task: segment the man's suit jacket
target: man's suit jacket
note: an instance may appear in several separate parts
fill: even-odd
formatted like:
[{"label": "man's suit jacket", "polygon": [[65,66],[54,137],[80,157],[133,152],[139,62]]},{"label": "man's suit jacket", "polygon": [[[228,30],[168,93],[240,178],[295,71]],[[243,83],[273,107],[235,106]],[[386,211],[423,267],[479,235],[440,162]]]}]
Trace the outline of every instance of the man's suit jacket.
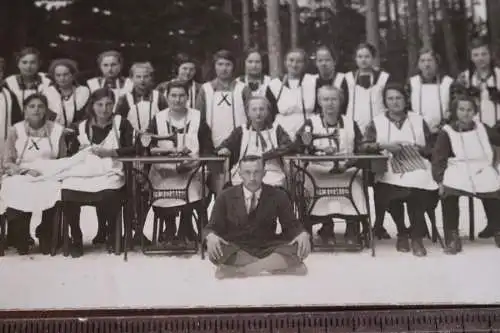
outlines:
[{"label": "man's suit jacket", "polygon": [[[244,194],[242,185],[231,187],[225,190],[217,197],[210,219],[209,223],[204,230],[204,237],[212,232],[227,241],[243,248],[263,248],[275,245],[277,240],[286,241],[291,241],[300,233],[304,230],[302,224],[296,219],[291,202],[287,194],[284,190],[263,184],[260,198],[257,206],[255,210],[249,214],[246,208]],[[275,232],[278,218],[282,229],[282,236],[278,236]]]}]

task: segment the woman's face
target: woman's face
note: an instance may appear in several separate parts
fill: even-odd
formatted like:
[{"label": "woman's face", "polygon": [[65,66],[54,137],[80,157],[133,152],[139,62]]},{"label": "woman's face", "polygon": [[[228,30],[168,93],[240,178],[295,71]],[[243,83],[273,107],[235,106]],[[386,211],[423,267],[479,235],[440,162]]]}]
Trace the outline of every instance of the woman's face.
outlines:
[{"label": "woman's face", "polygon": [[357,67],[360,69],[367,69],[372,68],[373,62],[374,59],[372,54],[369,49],[365,48],[360,48],[362,49],[357,50],[356,55],[356,59],[355,57]]},{"label": "woman's face", "polygon": [[43,121],[44,118],[47,110],[47,106],[46,105],[42,100],[38,98],[33,98],[35,99],[30,100],[27,105],[26,105],[24,110],[25,118],[28,122],[36,124],[38,124]]},{"label": "woman's face", "polygon": [[418,63],[418,67],[422,74],[426,76],[435,76],[438,68],[436,59],[435,58],[431,53],[425,53],[420,56]]},{"label": "woman's face", "polygon": [[196,67],[194,63],[188,62],[189,63],[184,63],[179,66],[178,71],[178,75],[179,79],[185,81],[189,81],[193,79],[196,73]]},{"label": "woman's face", "polygon": [[39,60],[37,55],[33,54],[28,54],[19,59],[18,66],[21,75],[24,76],[33,76],[37,74],[39,69]]},{"label": "woman's face", "polygon": [[220,58],[215,63],[215,68],[216,76],[220,79],[224,80],[228,80],[232,78],[233,73],[234,65],[232,61],[226,59]]},{"label": "woman's face", "polygon": [[151,71],[147,68],[142,67],[138,67],[133,71],[132,76],[132,81],[135,87],[139,88],[141,90],[146,90],[151,87],[153,86],[153,77]]},{"label": "woman's face", "polygon": [[103,77],[108,78],[114,78],[118,77],[121,71],[121,64],[118,58],[114,56],[106,56],[102,58],[100,65],[100,69],[103,76]]},{"label": "woman's face", "polygon": [[489,67],[491,63],[491,57],[489,49],[486,45],[484,46],[478,47],[471,50],[471,60],[476,68],[483,69]]},{"label": "woman's face", "polygon": [[249,54],[245,61],[245,72],[247,75],[256,76],[260,76],[262,72],[262,60],[261,56],[258,52],[254,52],[250,54]]},{"label": "woman's face", "polygon": [[54,79],[57,86],[65,88],[71,86],[73,82],[73,74],[72,74],[70,69],[67,67],[63,65],[58,65],[54,70]]},{"label": "woman's face", "polygon": [[170,108],[174,110],[178,110],[182,108],[185,108],[187,101],[188,96],[187,95],[186,91],[182,88],[174,87],[175,88],[171,88],[167,96],[167,101]]},{"label": "woman's face", "polygon": [[406,104],[404,96],[400,91],[393,89],[391,89],[386,92],[385,99],[387,107],[389,111],[396,112],[401,112],[405,110]]},{"label": "woman's face", "polygon": [[316,65],[321,75],[323,76],[331,74],[335,69],[335,63],[333,58],[328,50],[322,49],[316,53]]},{"label": "woman's face", "polygon": [[94,102],[93,106],[94,114],[95,112],[95,117],[100,120],[106,120],[110,118],[113,112],[114,103],[112,98],[106,96]]},{"label": "woman's face", "polygon": [[475,115],[475,110],[473,105],[471,101],[459,101],[457,107],[456,114],[457,120],[461,122],[461,123],[468,124],[472,123]]},{"label": "woman's face", "polygon": [[252,123],[253,124],[259,126],[259,127],[263,125],[266,121],[269,115],[269,112],[268,105],[264,99],[252,99],[249,103],[248,108],[248,112],[249,118]]},{"label": "woman's face", "polygon": [[285,61],[285,65],[287,70],[288,75],[299,76],[304,72],[305,67],[305,63],[304,54],[300,52],[290,52],[287,56]]},{"label": "woman's face", "polygon": [[324,115],[330,117],[336,118],[339,113],[341,105],[341,99],[339,93],[339,91],[330,89],[320,89],[318,93],[318,102]]}]

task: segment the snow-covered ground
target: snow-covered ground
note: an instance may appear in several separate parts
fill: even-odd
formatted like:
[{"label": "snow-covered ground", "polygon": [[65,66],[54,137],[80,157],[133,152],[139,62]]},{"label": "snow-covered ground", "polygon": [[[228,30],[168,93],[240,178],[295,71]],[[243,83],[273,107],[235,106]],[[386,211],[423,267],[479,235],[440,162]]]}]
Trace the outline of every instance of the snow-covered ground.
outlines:
[{"label": "snow-covered ground", "polygon": [[[90,249],[80,259],[66,258],[61,255],[53,257],[36,254],[22,257],[9,250],[6,256],[0,259],[0,309],[97,308],[147,308],[218,307],[288,305],[338,305],[460,303],[492,304],[500,301],[500,250],[495,247],[492,240],[464,241],[464,253],[454,256],[445,255],[439,245],[426,242],[429,253],[426,258],[417,258],[411,255],[396,252],[394,239],[386,241],[379,241],[377,245],[377,256],[373,259],[369,250],[359,253],[314,253],[306,261],[310,273],[304,277],[267,276],[240,280],[215,280],[214,268],[208,260],[202,261],[198,255],[188,258],[159,256],[149,257],[136,252],[131,254],[127,263],[121,257]],[[92,208],[87,208],[82,211],[84,235],[89,243],[96,231],[95,215]],[[476,202],[476,230],[481,231],[485,223],[482,206]],[[461,203],[463,211],[461,225],[462,235],[468,235],[467,205],[465,199]],[[387,217],[386,226],[393,235],[394,229],[392,221]]]}]

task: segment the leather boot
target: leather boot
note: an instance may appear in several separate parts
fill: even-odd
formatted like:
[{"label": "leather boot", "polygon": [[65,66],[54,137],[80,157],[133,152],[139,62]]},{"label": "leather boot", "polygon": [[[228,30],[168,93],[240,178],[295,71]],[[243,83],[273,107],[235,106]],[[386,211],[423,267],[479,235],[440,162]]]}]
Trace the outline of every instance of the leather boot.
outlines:
[{"label": "leather boot", "polygon": [[445,248],[445,253],[450,254],[456,254],[461,251],[461,241],[459,237],[459,234],[457,230],[452,230],[448,232],[447,233],[445,240],[446,247]]},{"label": "leather boot", "polygon": [[423,239],[419,238],[417,239],[412,239],[411,244],[413,255],[419,257],[423,257],[427,255],[427,252],[423,244]]},{"label": "leather boot", "polygon": [[397,251],[400,252],[406,253],[410,251],[410,247],[409,240],[408,236],[404,235],[398,235],[396,246]]}]

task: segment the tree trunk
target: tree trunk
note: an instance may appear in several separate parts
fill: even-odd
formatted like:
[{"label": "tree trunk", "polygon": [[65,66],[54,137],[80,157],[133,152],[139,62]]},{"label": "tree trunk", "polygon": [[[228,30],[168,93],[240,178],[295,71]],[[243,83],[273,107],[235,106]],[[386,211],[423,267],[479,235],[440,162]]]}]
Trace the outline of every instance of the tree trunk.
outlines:
[{"label": "tree trunk", "polygon": [[398,0],[393,0],[393,5],[395,13],[395,27],[398,32],[399,36],[401,36],[402,35],[401,24],[399,8],[399,4]]},{"label": "tree trunk", "polygon": [[408,0],[408,24],[407,39],[408,61],[408,76],[409,78],[417,66],[418,56],[419,42],[418,17],[417,0]]},{"label": "tree trunk", "polygon": [[496,0],[486,0],[487,10],[487,16],[488,30],[491,42],[492,50],[496,58],[498,57],[500,38],[500,23],[499,19],[500,11],[500,1]]},{"label": "tree trunk", "polygon": [[450,74],[455,77],[458,75],[459,69],[458,63],[457,52],[455,45],[455,41],[449,15],[447,6],[446,1],[440,1],[440,9],[442,20],[441,22],[444,35],[445,44],[447,61],[448,63]]},{"label": "tree trunk", "polygon": [[251,46],[251,30],[250,9],[250,0],[241,0],[242,4],[242,31],[243,43],[244,49],[249,49]]},{"label": "tree trunk", "polygon": [[424,47],[429,49],[432,48],[432,35],[430,23],[430,17],[429,4],[428,0],[423,0],[420,4],[420,8],[419,12],[422,37],[422,42]]},{"label": "tree trunk", "polygon": [[[377,52],[380,52],[380,48],[379,19],[379,0],[365,0],[366,12],[366,28],[367,42],[371,44],[376,48]],[[378,67],[379,63],[379,56],[375,59],[375,63]]]},{"label": "tree trunk", "polygon": [[290,1],[289,5],[290,13],[290,25],[291,47],[293,48],[297,48],[299,44],[299,31],[298,33],[299,25],[299,20],[298,7],[297,0],[288,0]]},{"label": "tree trunk", "polygon": [[224,0],[224,12],[231,16],[233,15],[232,0]]},{"label": "tree trunk", "polygon": [[282,59],[281,40],[280,27],[279,16],[280,4],[279,0],[266,0],[266,13],[268,49],[269,63],[270,75],[273,77],[277,77],[281,76],[282,72]]}]

